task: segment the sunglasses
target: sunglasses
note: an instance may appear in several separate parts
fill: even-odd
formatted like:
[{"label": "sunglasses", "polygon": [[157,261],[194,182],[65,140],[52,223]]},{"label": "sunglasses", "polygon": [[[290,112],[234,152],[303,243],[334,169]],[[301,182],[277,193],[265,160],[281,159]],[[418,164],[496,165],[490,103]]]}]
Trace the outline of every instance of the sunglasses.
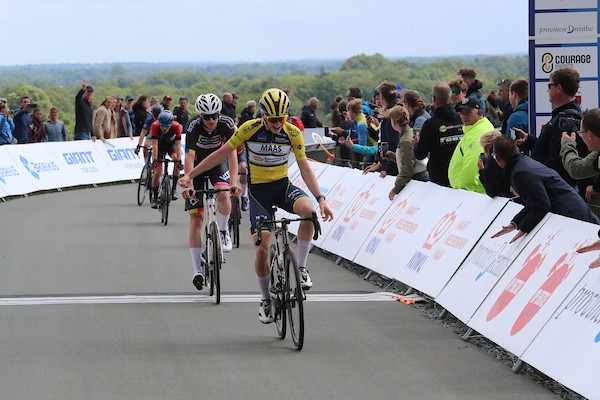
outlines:
[{"label": "sunglasses", "polygon": [[287,118],[286,116],[281,116],[283,117],[269,117],[267,118],[268,122],[273,123],[281,122],[283,124],[286,122]]},{"label": "sunglasses", "polygon": [[158,125],[162,128],[168,128],[172,125],[170,124],[160,124]]},{"label": "sunglasses", "polygon": [[219,118],[219,114],[217,113],[213,113],[215,114],[206,114],[202,115],[203,120],[207,121],[210,120],[218,120]]},{"label": "sunglasses", "polygon": [[459,89],[452,89],[451,92],[451,94],[455,95],[459,95],[461,92],[461,90]]},{"label": "sunglasses", "polygon": [[557,84],[555,83],[548,83],[547,85],[549,90],[552,86],[557,86]]}]

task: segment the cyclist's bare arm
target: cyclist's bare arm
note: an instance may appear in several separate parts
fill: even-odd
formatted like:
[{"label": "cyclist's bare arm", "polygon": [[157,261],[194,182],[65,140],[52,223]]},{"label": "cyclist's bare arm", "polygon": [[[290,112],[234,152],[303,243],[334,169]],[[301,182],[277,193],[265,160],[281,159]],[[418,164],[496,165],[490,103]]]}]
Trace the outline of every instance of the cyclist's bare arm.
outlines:
[{"label": "cyclist's bare arm", "polygon": [[[306,184],[311,193],[316,197],[321,196],[320,188],[317,180],[307,160],[297,160],[298,167],[299,167],[302,178]],[[332,211],[328,207],[324,197],[319,198],[319,206],[321,214],[323,221],[328,221],[333,219],[333,215]]]},{"label": "cyclist's bare arm", "polygon": [[190,171],[186,173],[183,177],[178,180],[179,185],[184,188],[188,188],[192,179],[201,174],[213,168],[221,163],[227,156],[231,152],[235,150],[231,148],[227,143],[218,150],[212,153],[202,161]]},{"label": "cyclist's bare arm", "polygon": [[[189,153],[185,153],[184,164],[184,174],[187,174],[193,169],[194,165],[194,155]],[[182,191],[182,196],[187,200],[193,196],[193,191],[190,195],[189,190],[186,190]],[[188,189],[194,189],[192,184],[191,186],[193,187],[188,187]]]},{"label": "cyclist's bare arm", "polygon": [[[230,181],[231,187],[235,195],[239,195],[241,192],[241,187],[240,189],[237,183],[238,181],[238,164],[237,151],[233,150],[227,156],[229,168],[230,177]],[[229,147],[227,144],[222,145]]]}]

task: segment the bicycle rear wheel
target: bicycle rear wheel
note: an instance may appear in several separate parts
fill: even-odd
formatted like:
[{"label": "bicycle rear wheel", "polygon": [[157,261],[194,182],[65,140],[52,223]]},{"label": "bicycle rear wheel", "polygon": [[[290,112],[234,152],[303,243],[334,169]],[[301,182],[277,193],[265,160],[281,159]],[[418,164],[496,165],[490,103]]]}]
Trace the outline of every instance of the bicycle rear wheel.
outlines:
[{"label": "bicycle rear wheel", "polygon": [[[286,333],[286,308],[284,300],[283,281],[283,277],[278,272],[278,266],[276,244],[271,244],[269,254],[270,276],[272,300],[275,321],[278,334],[281,339],[285,339]],[[275,298],[273,298],[274,292],[276,292]]]},{"label": "bicycle rear wheel", "polygon": [[168,222],[169,204],[171,200],[171,186],[170,175],[167,175],[162,179],[160,191],[160,195],[162,218],[162,223],[166,226]]},{"label": "bicycle rear wheel", "polygon": [[285,280],[284,284],[287,310],[289,319],[290,331],[294,345],[298,351],[302,350],[304,338],[304,320],[303,307],[304,293],[301,288],[299,271],[294,253],[290,249],[284,253],[285,276]]},{"label": "bicycle rear wheel", "polygon": [[148,177],[149,173],[149,165],[145,164],[143,168],[138,182],[137,197],[137,203],[140,207],[145,200],[146,192],[149,191],[149,186],[147,186]]}]

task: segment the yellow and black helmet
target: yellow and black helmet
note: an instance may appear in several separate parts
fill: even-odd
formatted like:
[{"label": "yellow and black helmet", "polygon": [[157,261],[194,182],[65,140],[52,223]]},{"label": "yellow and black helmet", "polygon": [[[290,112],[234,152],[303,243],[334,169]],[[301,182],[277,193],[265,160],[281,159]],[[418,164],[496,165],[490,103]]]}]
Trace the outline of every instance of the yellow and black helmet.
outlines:
[{"label": "yellow and black helmet", "polygon": [[265,91],[261,97],[259,104],[260,104],[260,109],[264,114],[264,116],[268,118],[274,118],[288,116],[290,102],[289,98],[285,92],[279,89],[272,88]]}]

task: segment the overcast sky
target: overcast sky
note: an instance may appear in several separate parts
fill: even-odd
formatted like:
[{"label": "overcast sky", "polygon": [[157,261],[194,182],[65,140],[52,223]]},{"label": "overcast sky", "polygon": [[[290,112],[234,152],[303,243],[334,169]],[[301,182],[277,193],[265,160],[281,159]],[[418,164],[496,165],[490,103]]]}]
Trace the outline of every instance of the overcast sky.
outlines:
[{"label": "overcast sky", "polygon": [[0,0],[0,24],[4,37],[0,65],[70,63],[214,61],[219,62],[261,62],[309,59],[344,59],[360,53],[380,53],[387,57],[444,56],[482,54],[527,53],[528,0],[420,0],[360,0],[170,0],[42,0],[16,1]]}]

